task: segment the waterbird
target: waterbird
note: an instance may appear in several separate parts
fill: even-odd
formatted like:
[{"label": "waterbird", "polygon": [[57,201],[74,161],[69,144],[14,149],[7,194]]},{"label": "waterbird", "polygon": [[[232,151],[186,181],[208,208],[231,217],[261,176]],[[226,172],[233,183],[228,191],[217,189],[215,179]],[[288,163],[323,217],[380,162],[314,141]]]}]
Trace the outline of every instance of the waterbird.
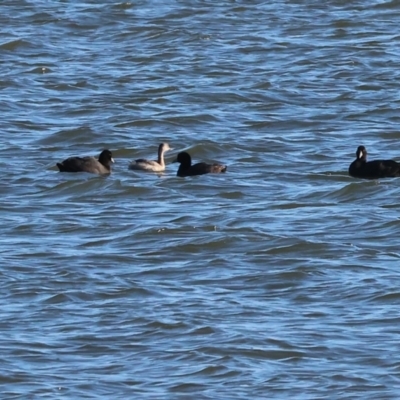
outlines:
[{"label": "waterbird", "polygon": [[358,146],[356,153],[356,159],[350,164],[349,169],[349,175],[356,178],[369,179],[376,179],[388,177],[400,177],[400,164],[393,160],[376,160],[367,162],[367,149],[363,146]]},{"label": "waterbird", "polygon": [[168,143],[161,143],[158,148],[158,157],[157,161],[150,160],[144,159],[138,159],[134,161],[133,160],[129,166],[129,169],[134,170],[138,170],[154,172],[161,172],[165,170],[164,153],[171,149]]},{"label": "waterbird", "polygon": [[57,168],[58,166],[60,172],[85,172],[99,174],[109,174],[111,171],[111,165],[114,161],[111,151],[105,148],[100,154],[98,160],[95,158],[90,156],[80,157],[70,157],[66,159],[60,163],[57,163]]},{"label": "waterbird", "polygon": [[190,176],[201,175],[209,173],[223,173],[227,171],[227,166],[216,163],[212,164],[208,164],[204,162],[197,163],[192,165],[191,155],[186,152],[180,152],[177,157],[173,162],[177,162],[181,164],[180,165],[177,172],[177,176],[182,177]]}]

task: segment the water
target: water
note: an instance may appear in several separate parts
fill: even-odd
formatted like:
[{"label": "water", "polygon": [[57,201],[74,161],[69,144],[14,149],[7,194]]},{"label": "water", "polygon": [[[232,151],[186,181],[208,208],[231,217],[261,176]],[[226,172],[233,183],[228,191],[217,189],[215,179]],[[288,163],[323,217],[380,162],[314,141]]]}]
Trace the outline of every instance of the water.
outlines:
[{"label": "water", "polygon": [[[399,283],[399,180],[362,181],[348,177],[347,170],[360,143],[369,149],[370,158],[398,158],[400,88],[399,77],[400,11],[398,1],[297,2],[193,1],[100,2],[7,0],[1,3],[0,77],[1,155],[0,324],[0,377],[2,398],[241,399],[257,398],[336,399],[397,399],[400,387]],[[112,149],[116,163],[111,177],[57,173],[56,163],[72,155],[98,155],[103,148]],[[196,161],[218,161],[228,164],[228,174],[178,179],[172,160],[180,150],[188,150]],[[131,159],[156,156],[157,145],[165,140],[175,149],[167,154],[167,171],[161,176],[127,170]]]}]

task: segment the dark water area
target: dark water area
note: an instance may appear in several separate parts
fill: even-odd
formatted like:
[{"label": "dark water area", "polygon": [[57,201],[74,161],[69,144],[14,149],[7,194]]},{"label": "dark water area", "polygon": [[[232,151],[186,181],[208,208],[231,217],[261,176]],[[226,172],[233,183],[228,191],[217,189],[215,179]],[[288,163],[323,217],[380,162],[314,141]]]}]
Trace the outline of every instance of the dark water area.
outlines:
[{"label": "dark water area", "polygon": [[[364,181],[347,176],[358,145],[367,147],[370,159],[400,159],[399,132],[400,80],[400,5],[397,1],[267,2],[224,1],[117,2],[5,0],[0,4],[0,116],[1,120],[0,341],[2,352],[0,367],[1,398],[220,399],[398,399],[400,387],[400,323],[399,179]],[[70,156],[98,155],[103,148],[110,148],[116,161],[111,176],[59,173],[55,164]],[[226,174],[179,178],[174,160],[179,151],[188,151],[195,161],[221,162],[229,166]],[[173,149],[166,154],[167,171],[160,175],[128,170],[129,163],[136,158],[155,158],[160,142],[168,142]]]}]

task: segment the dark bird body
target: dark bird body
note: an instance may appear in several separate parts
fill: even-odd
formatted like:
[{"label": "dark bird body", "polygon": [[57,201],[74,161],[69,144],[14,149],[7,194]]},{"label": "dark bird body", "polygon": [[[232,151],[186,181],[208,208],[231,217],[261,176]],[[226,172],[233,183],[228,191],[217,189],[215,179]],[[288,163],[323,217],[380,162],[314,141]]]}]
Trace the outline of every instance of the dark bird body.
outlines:
[{"label": "dark bird body", "polygon": [[93,157],[88,156],[84,157],[72,157],[68,158],[60,163],[57,163],[57,167],[59,168],[60,172],[85,172],[99,174],[109,174],[111,171],[111,165],[114,161],[110,150],[103,150],[100,155],[98,160]]},{"label": "dark bird body", "polygon": [[349,175],[356,178],[369,179],[376,179],[390,177],[400,177],[400,164],[393,160],[376,160],[367,162],[367,149],[363,146],[358,146],[356,153],[356,159],[350,164],[349,171]]},{"label": "dark bird body", "polygon": [[177,176],[183,177],[190,176],[201,175],[211,173],[223,173],[227,171],[227,166],[219,164],[208,164],[204,162],[197,163],[192,165],[191,156],[186,152],[182,152],[178,154],[177,158],[174,162],[180,163],[180,165],[177,172]]}]

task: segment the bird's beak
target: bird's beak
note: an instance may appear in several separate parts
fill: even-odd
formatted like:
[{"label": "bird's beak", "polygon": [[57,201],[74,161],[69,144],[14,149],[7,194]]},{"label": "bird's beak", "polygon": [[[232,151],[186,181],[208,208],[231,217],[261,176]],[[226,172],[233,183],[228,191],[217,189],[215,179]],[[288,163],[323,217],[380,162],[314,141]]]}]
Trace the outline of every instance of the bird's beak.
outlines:
[{"label": "bird's beak", "polygon": [[111,157],[111,162],[114,163],[115,163],[114,159],[112,158]]}]

